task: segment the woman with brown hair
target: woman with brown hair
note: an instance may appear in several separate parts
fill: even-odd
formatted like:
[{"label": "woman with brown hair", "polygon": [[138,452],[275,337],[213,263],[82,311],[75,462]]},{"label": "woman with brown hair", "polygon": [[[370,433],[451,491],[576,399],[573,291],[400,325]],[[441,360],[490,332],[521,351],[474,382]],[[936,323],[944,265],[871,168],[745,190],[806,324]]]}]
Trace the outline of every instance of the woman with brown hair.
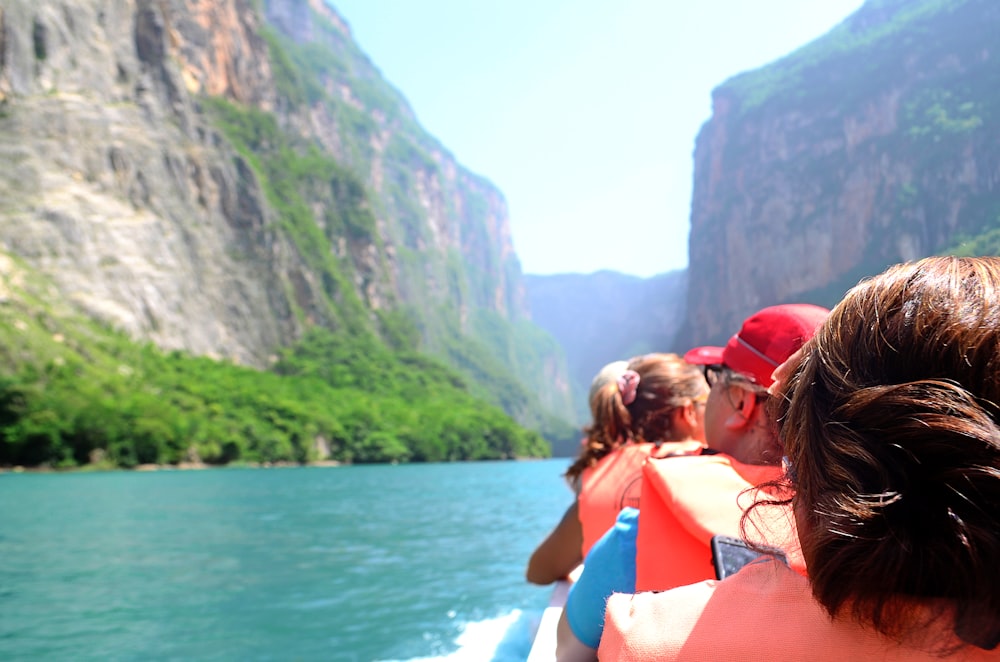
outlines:
[{"label": "woman with brown hair", "polygon": [[585,428],[581,452],[565,474],[578,496],[556,527],[532,554],[525,574],[529,582],[545,585],[567,576],[581,563],[589,548],[613,525],[622,506],[637,506],[642,464],[650,454],[697,452],[704,446],[704,405],[709,389],[700,369],[687,363],[675,354],[655,353],[609,364],[594,378],[589,395],[592,423]]},{"label": "woman with brown hair", "polygon": [[1000,258],[936,257],[896,266],[850,290],[812,340],[776,371],[772,392],[780,438],[784,445],[798,533],[809,574],[808,580],[775,562],[757,561],[725,581],[694,584],[658,594],[612,595],[599,653],[602,660],[767,659],[1000,660],[1000,440]]}]

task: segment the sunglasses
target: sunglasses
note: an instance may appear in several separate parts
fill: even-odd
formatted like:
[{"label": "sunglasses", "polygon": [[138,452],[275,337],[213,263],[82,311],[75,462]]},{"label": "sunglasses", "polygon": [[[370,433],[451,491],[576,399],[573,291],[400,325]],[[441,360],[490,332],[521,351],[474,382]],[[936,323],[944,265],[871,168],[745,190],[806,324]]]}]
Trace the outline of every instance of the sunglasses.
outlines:
[{"label": "sunglasses", "polygon": [[711,389],[720,382],[724,385],[736,385],[761,395],[766,394],[766,389],[762,387],[753,381],[741,374],[736,372],[722,364],[708,364],[703,366],[703,373],[706,381]]},{"label": "sunglasses", "polygon": [[727,373],[731,372],[724,366],[720,364],[708,364],[703,366],[703,373],[706,381],[710,388],[712,388],[718,383],[724,381],[729,381],[729,376]]}]

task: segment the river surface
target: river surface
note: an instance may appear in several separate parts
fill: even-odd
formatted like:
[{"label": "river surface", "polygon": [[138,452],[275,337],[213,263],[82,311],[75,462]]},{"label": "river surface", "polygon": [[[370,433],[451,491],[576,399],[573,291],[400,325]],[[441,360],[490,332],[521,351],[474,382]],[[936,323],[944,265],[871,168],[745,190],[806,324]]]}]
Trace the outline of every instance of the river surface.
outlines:
[{"label": "river surface", "polygon": [[0,660],[325,660],[354,662],[416,660],[520,662],[527,656],[531,633],[548,599],[549,589],[525,584],[522,573],[531,550],[555,524],[573,497],[560,476],[568,462],[564,460],[414,465],[51,474],[0,474]]}]

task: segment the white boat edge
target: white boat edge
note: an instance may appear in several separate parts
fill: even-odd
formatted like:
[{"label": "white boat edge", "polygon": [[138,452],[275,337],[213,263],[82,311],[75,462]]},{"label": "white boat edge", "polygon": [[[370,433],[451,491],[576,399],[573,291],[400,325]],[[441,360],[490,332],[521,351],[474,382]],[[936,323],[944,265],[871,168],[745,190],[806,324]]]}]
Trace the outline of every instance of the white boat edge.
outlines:
[{"label": "white boat edge", "polygon": [[562,613],[572,581],[567,580],[557,580],[551,593],[549,602],[540,619],[530,651],[525,662],[552,662],[556,659],[557,625]]},{"label": "white boat edge", "polygon": [[553,588],[547,608],[544,610],[535,633],[531,649],[525,662],[553,662],[556,658],[557,636],[557,627],[568,597],[569,589],[583,571],[583,564],[579,564],[569,575],[566,579],[558,580],[554,583]]}]

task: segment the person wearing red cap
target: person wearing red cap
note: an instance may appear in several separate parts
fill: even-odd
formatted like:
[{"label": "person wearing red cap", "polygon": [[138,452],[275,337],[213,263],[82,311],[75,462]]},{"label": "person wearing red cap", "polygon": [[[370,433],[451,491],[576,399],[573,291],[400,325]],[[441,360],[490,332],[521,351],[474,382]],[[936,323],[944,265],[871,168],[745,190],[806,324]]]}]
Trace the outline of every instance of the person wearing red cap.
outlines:
[{"label": "person wearing red cap", "polygon": [[[613,528],[594,546],[576,583],[572,587],[560,626],[559,660],[593,660],[600,637],[605,601],[612,592],[660,591],[714,577],[709,544],[713,534],[741,537],[743,508],[768,489],[756,487],[776,480],[780,476],[781,450],[774,430],[767,418],[764,405],[774,370],[805,343],[828,316],[829,310],[809,304],[785,304],[765,308],[750,316],[724,347],[698,347],[687,352],[684,358],[689,363],[700,365],[711,388],[705,408],[705,437],[709,448],[703,454],[650,459],[644,464],[640,509],[624,509]],[[793,518],[787,508],[758,509],[749,532],[754,542],[784,548],[793,568],[804,574],[805,568],[796,540]]]},{"label": "person wearing red cap", "polygon": [[712,389],[706,407],[706,438],[710,447],[745,463],[761,465],[776,465],[780,463],[781,453],[775,434],[767,423],[760,406],[766,398],[774,370],[805,343],[828,316],[829,309],[809,304],[783,304],[764,308],[745,320],[739,332],[732,336],[725,347],[708,346],[694,348],[683,356],[689,363],[703,365],[706,378]]}]

